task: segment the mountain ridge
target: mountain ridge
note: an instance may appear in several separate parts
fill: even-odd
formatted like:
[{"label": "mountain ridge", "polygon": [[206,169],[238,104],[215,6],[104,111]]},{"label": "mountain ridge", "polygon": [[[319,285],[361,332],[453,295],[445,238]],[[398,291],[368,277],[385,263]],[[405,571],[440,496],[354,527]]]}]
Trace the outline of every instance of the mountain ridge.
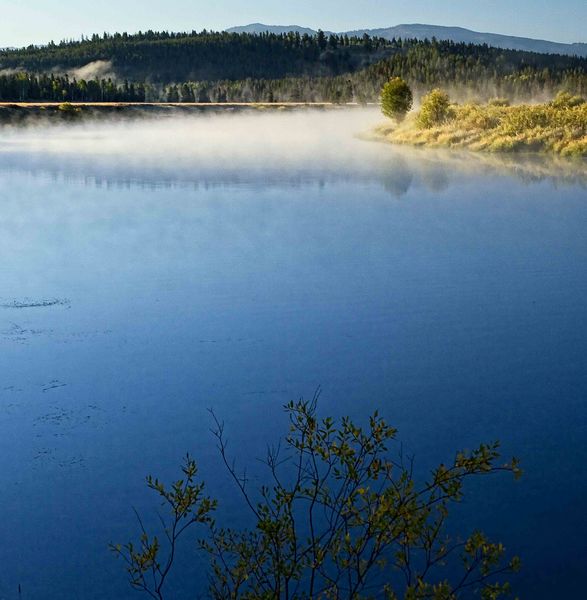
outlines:
[{"label": "mountain ridge", "polygon": [[256,34],[268,31],[271,33],[287,33],[291,32],[303,34],[306,33],[309,35],[315,35],[319,32],[310,28],[296,25],[289,25],[285,26],[277,25],[268,25],[260,23],[253,23],[243,26],[232,27],[226,30],[229,33],[247,33]]},{"label": "mountain ridge", "polygon": [[[430,25],[415,23],[413,24],[404,24],[383,28],[359,29],[340,32],[335,32],[340,35],[359,36],[367,34],[373,37],[380,37],[390,40],[394,38],[401,38],[430,39],[434,37],[439,40],[449,40],[459,43],[485,44],[499,48],[553,54],[573,55],[587,57],[587,43],[580,42],[566,43],[486,32],[479,32],[461,27]],[[286,33],[291,31],[303,34],[314,35],[318,32],[310,28],[294,25],[268,25],[260,23],[253,23],[248,25],[233,27],[225,30],[230,33]],[[324,33],[329,34],[334,32],[326,31]]]}]

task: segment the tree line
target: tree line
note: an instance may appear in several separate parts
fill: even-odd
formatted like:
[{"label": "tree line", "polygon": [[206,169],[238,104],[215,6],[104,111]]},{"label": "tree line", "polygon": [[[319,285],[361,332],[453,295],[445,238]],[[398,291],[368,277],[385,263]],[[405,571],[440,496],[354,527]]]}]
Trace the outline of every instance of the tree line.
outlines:
[{"label": "tree line", "polygon": [[[166,64],[170,71],[166,77],[149,63],[142,67],[148,75],[141,77],[107,77],[86,79],[64,74],[22,70],[0,72],[0,101],[139,102],[287,102],[377,102],[383,85],[393,77],[402,77],[418,95],[440,85],[455,97],[486,99],[493,97],[504,97],[516,102],[553,96],[559,89],[583,96],[587,95],[587,59],[583,58],[499,49],[486,46],[433,40],[395,40],[389,41],[324,35],[310,36],[290,33],[281,35],[215,34],[157,37],[163,34],[127,36],[128,44],[154,44],[166,48],[173,44],[192,43],[194,39],[216,59],[192,68],[199,71],[209,70],[214,76],[168,80],[174,67],[174,51],[169,54]],[[125,33],[114,36],[54,46],[53,52],[80,52],[86,47],[125,47]],[[50,56],[50,47],[34,48],[0,54],[0,64],[6,66],[3,56]],[[109,54],[87,53],[84,60],[112,58]],[[254,71],[260,76],[252,76],[248,61],[253,54],[258,55]],[[286,55],[291,51],[306,62],[305,69]],[[217,46],[222,40],[232,49],[224,56]],[[345,59],[355,51],[354,58],[362,60],[360,68]],[[225,67],[227,59],[234,59],[233,63]],[[120,70],[113,62],[113,68],[120,74]],[[189,63],[189,55],[183,59]]]},{"label": "tree line", "polygon": [[119,78],[163,84],[193,80],[264,78],[280,78],[290,75],[335,75],[361,68],[366,64],[379,60],[394,48],[392,43],[380,38],[327,35],[321,32],[314,36],[296,34],[252,34],[218,33],[204,31],[179,34],[149,32],[136,34],[95,35],[82,41],[36,46],[0,52],[0,68],[37,73],[74,70],[98,61],[110,62]]}]

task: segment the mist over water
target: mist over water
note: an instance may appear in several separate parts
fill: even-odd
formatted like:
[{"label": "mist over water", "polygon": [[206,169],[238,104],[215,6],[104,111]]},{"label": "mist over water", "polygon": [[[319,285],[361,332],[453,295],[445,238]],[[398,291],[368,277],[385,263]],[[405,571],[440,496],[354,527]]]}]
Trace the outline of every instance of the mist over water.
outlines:
[{"label": "mist over water", "polygon": [[[360,417],[377,408],[398,428],[406,449],[414,452],[421,472],[483,441],[502,440],[504,453],[520,456],[526,474],[520,484],[504,479],[480,482],[456,514],[460,532],[479,526],[523,558],[524,570],[513,583],[521,598],[573,597],[583,579],[585,480],[577,466],[585,461],[587,369],[586,243],[587,203],[581,163],[515,157],[507,159],[398,148],[359,138],[381,119],[376,110],[233,113],[0,131],[0,540],[0,598],[15,599],[21,583],[24,599],[131,598],[122,565],[108,554],[107,543],[126,541],[137,534],[132,505],[154,523],[156,502],[143,485],[147,472],[171,479],[187,449],[197,458],[210,493],[220,498],[222,516],[237,527],[244,518],[209,434],[209,406],[225,421],[232,451],[258,482],[262,480],[255,460],[286,426],[280,406],[322,386],[322,413]],[[178,568],[201,585],[203,565],[186,559]],[[169,595],[175,599],[194,598],[195,590],[177,583]]]},{"label": "mist over water", "polygon": [[366,140],[372,128],[383,120],[379,109],[341,109],[309,109],[290,112],[267,109],[241,112],[224,109],[221,114],[204,112],[189,116],[164,116],[143,120],[113,120],[102,122],[4,129],[0,145],[0,169],[81,180],[87,183],[149,186],[166,185],[227,185],[263,182],[267,185],[282,185],[350,179],[368,181],[377,180],[392,193],[402,195],[411,184],[433,187],[446,186],[451,179],[456,180],[488,172],[503,175],[505,166],[514,175],[530,181],[547,178],[562,183],[566,182],[587,184],[586,162],[536,157],[501,157],[395,147]]}]

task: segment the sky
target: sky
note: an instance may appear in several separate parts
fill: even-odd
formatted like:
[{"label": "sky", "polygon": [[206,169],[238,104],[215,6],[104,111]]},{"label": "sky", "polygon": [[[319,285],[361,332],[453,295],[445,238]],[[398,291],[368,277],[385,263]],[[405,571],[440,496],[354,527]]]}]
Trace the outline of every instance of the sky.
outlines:
[{"label": "sky", "polygon": [[473,30],[545,39],[561,42],[587,42],[587,0],[581,0],[430,0],[296,0],[288,2],[268,0],[0,0],[0,47],[18,46],[79,38],[94,33],[123,31],[132,32],[149,29],[181,31],[204,28],[218,30],[254,22],[285,25],[293,24],[336,31],[383,27],[406,23],[420,23],[465,27]]}]

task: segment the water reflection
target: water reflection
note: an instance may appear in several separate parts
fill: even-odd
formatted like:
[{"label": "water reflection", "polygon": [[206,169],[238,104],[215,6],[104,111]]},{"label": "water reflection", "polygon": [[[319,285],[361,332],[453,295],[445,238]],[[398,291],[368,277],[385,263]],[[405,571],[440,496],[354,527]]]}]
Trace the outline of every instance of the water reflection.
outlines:
[{"label": "water reflection", "polygon": [[89,186],[155,189],[181,187],[196,189],[222,186],[251,185],[261,181],[264,186],[285,186],[297,188],[307,185],[350,181],[377,182],[394,197],[402,197],[413,186],[442,192],[456,183],[479,176],[510,176],[528,184],[549,180],[559,185],[587,185],[587,160],[532,156],[475,154],[465,152],[397,147],[353,137],[353,133],[362,135],[381,119],[374,109],[331,112],[235,115],[230,113],[211,116],[202,115],[133,122],[109,122],[95,125],[52,126],[24,129],[3,130],[0,139],[0,173],[19,173]]}]

